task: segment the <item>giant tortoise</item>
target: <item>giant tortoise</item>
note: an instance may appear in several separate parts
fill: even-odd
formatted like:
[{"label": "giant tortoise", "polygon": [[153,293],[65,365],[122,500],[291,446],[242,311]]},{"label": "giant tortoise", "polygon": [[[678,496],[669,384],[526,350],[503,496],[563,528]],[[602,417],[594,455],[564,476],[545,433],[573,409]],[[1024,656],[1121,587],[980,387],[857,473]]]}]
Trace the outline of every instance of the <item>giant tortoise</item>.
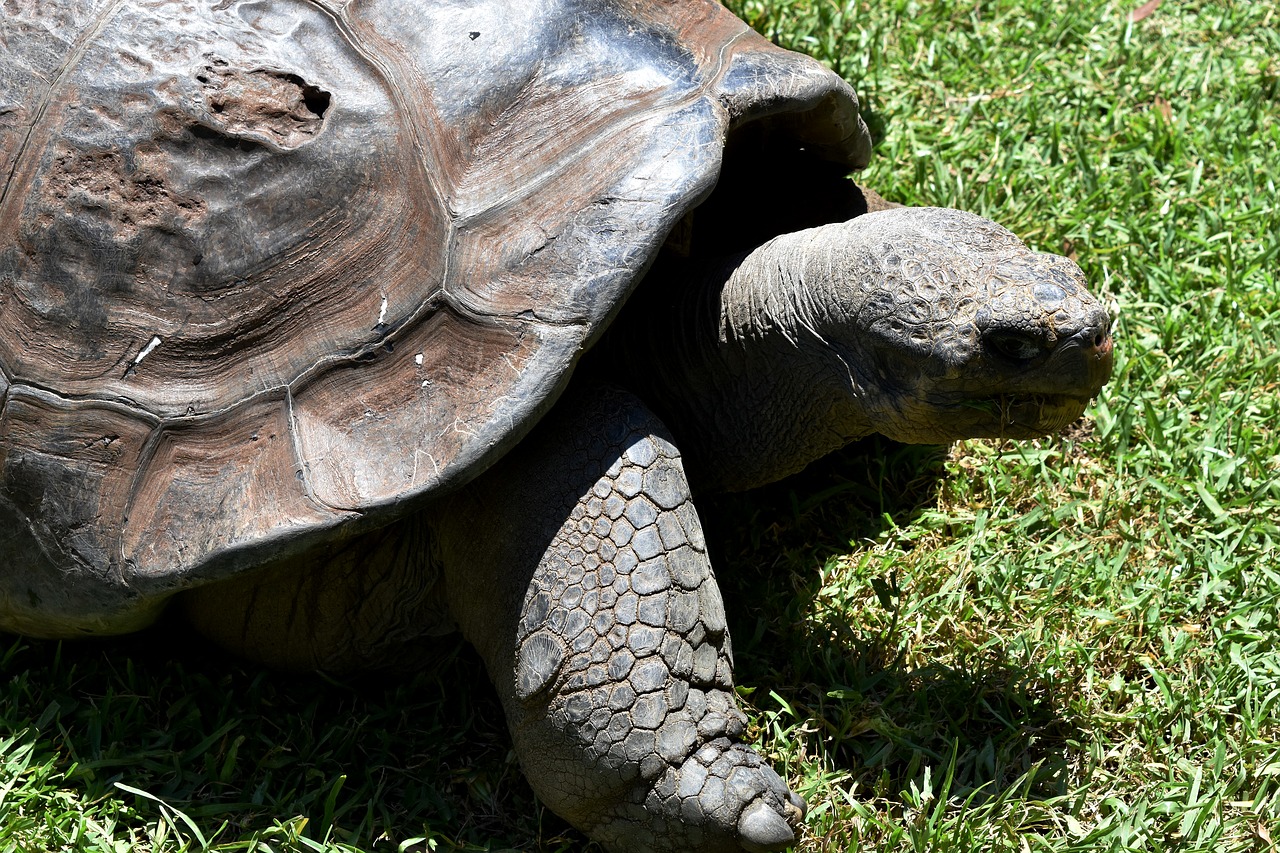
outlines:
[{"label": "giant tortoise", "polygon": [[426,638],[458,629],[477,647],[500,694],[523,770],[544,803],[612,850],[776,850],[793,843],[805,805],[742,740],[726,619],[690,490],[740,490],[780,478],[871,432],[910,442],[1045,435],[1075,419],[1111,372],[1109,321],[1070,260],[1032,252],[999,225],[955,210],[895,208],[844,179],[867,162],[871,143],[851,87],[815,62],[771,45],[711,0],[8,0],[0,31],[0,628],[42,638],[139,630],[170,605],[227,648],[277,666],[345,670],[412,657]]}]

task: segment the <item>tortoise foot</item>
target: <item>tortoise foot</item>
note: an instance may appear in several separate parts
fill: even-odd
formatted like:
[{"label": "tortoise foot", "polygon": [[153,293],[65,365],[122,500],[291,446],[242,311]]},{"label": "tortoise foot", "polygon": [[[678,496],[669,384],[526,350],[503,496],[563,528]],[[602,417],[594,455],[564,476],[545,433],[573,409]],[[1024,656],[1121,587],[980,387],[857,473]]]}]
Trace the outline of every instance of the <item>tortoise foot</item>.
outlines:
[{"label": "tortoise foot", "polygon": [[622,851],[748,851],[758,853],[784,850],[796,842],[806,810],[804,800],[788,789],[782,779],[752,749],[723,737],[704,744],[677,766],[669,767],[652,786],[638,787],[631,801],[612,810],[608,820],[590,831],[593,837],[610,848]]}]

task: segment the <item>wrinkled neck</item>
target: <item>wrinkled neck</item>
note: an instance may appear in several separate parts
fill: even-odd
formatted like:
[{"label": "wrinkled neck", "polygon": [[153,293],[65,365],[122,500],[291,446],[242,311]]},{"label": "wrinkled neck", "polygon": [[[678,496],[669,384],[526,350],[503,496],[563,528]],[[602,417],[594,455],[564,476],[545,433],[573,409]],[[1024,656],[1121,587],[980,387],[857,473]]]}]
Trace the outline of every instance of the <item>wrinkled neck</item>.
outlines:
[{"label": "wrinkled neck", "polygon": [[806,275],[806,231],[769,242],[748,255],[713,268],[688,271],[659,266],[645,283],[651,294],[630,309],[620,337],[627,342],[608,361],[625,365],[631,384],[674,432],[695,490],[738,491],[794,474],[820,457],[874,431],[863,382],[857,372],[859,362],[830,342],[824,329],[831,321],[824,295]]},{"label": "wrinkled neck", "polygon": [[[822,290],[824,278],[818,269],[810,270],[810,266],[830,268],[831,258],[816,259],[812,253],[822,245],[815,246],[811,230],[778,237],[723,268],[723,280],[719,287],[720,339],[726,343],[737,341],[748,347],[752,341],[761,341],[769,350],[784,344],[796,349],[807,336],[825,343],[822,327],[829,325],[828,295]],[[714,294],[718,287],[709,281],[707,291]]]}]

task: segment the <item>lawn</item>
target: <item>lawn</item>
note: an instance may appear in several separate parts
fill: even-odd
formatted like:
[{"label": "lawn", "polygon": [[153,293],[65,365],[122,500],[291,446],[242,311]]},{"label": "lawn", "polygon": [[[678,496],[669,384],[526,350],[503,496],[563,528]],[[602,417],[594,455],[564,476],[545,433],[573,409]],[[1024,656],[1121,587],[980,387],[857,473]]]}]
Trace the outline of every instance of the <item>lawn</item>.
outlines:
[{"label": "lawn", "polygon": [[[854,83],[877,140],[876,158],[861,180],[898,202],[962,207],[997,219],[1036,247],[1074,256],[1116,317],[1117,372],[1086,418],[1061,438],[1017,445],[975,440],[940,449],[864,443],[762,492],[700,503],[729,611],[740,687],[759,747],[811,804],[802,851],[1241,851],[1270,849],[1280,832],[1280,199],[1280,12],[1267,2],[1066,3],[750,1],[731,4],[769,38],[822,59]],[[423,674],[334,681],[269,673],[225,658],[170,625],[110,643],[58,644],[9,639],[0,648],[0,851],[583,850],[582,837],[535,802],[512,757],[500,710],[468,649],[451,651]]]}]

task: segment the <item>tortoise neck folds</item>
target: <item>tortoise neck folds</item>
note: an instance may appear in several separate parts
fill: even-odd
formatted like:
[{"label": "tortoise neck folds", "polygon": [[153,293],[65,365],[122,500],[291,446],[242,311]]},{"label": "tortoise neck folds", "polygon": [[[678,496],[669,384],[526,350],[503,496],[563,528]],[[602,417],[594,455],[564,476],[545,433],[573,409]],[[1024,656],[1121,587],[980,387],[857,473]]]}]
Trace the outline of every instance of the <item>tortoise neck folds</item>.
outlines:
[{"label": "tortoise neck folds", "polygon": [[639,393],[675,434],[694,491],[741,491],[782,478],[855,439],[874,432],[875,402],[869,399],[858,361],[851,362],[832,344],[815,321],[823,313],[815,303],[819,292],[807,285],[793,245],[780,238],[749,253],[711,264],[668,262],[656,266],[608,336],[594,362],[605,369],[625,371],[627,383]]},{"label": "tortoise neck folds", "polygon": [[778,237],[746,255],[697,270],[658,266],[625,316],[621,331],[603,352],[616,369],[618,362],[680,440],[695,488],[741,490],[782,478],[855,439],[877,432],[911,443],[943,443],[965,437],[1032,437],[1057,431],[1076,419],[1110,376],[1112,357],[1108,315],[1084,287],[1083,273],[1068,259],[1029,251],[1012,233],[982,218],[953,210],[900,207]]}]

